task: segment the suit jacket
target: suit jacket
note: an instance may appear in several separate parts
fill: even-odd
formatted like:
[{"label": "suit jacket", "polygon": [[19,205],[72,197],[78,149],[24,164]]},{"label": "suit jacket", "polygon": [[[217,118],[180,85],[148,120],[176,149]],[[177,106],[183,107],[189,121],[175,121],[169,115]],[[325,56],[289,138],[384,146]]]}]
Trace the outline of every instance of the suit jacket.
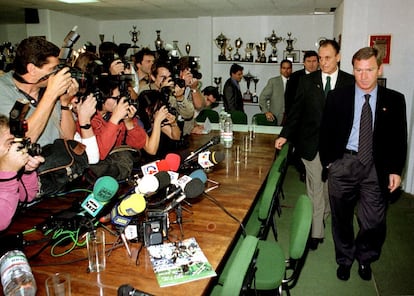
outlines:
[{"label": "suit jacket", "polygon": [[[296,139],[296,147],[300,156],[307,160],[313,160],[318,152],[319,146],[319,130],[325,103],[325,97],[323,87],[321,69],[307,75],[302,76],[299,81],[294,103],[287,117],[287,120],[281,132],[280,136],[284,137],[289,140]],[[339,70],[335,88],[341,87],[354,84],[354,77],[346,72]]]},{"label": "suit jacket", "polygon": [[[403,169],[405,164],[407,151],[407,133],[406,108],[404,96],[400,93],[380,86],[378,86],[376,109],[374,122],[373,139],[373,157],[379,179],[380,185],[384,191],[388,187],[388,174],[394,174],[401,175]],[[321,126],[320,143],[320,156],[322,164],[324,167],[338,159],[342,158],[351,132],[354,117],[355,93],[355,85],[331,91],[328,95]]]},{"label": "suit jacket", "polygon": [[[285,110],[284,93],[284,88],[283,81],[281,76],[276,76],[278,77],[273,77],[269,79],[266,85],[262,91],[259,97],[259,105],[262,112],[270,111],[277,118],[277,122],[281,124]],[[268,110],[266,103],[268,99],[270,102],[270,109]]]},{"label": "suit jacket", "polygon": [[289,112],[293,104],[295,97],[300,77],[301,77],[307,74],[306,73],[305,69],[301,69],[292,73],[287,82],[285,92],[285,114],[287,115]]},{"label": "suit jacket", "polygon": [[227,112],[234,111],[236,110],[245,112],[244,111],[243,100],[241,91],[240,90],[234,83],[230,77],[225,83],[224,85],[223,92],[223,101],[226,113]]}]

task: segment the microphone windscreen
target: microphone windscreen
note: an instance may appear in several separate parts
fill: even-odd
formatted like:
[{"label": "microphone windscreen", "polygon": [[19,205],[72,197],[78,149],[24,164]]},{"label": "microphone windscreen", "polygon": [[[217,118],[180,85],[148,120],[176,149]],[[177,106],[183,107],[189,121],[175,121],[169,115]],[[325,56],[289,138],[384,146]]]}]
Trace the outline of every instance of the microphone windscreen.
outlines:
[{"label": "microphone windscreen", "polygon": [[138,186],[136,186],[135,191],[136,189],[136,193],[149,194],[147,193],[155,192],[159,187],[159,182],[157,177],[154,176],[156,175],[144,175],[139,182]]},{"label": "microphone windscreen", "polygon": [[95,183],[93,190],[93,194],[95,199],[102,203],[106,203],[107,202],[115,195],[118,190],[119,186],[118,182],[112,177],[108,176],[104,176],[99,178],[98,178]]},{"label": "microphone windscreen", "polygon": [[169,166],[169,170],[174,172],[178,170],[179,167],[181,162],[181,158],[180,155],[174,153],[170,153],[166,155],[165,160],[168,164]]},{"label": "microphone windscreen", "polygon": [[224,160],[225,156],[225,155],[223,151],[214,151],[211,153],[211,157],[210,157],[213,164],[217,164]]},{"label": "microphone windscreen", "polygon": [[167,161],[165,160],[161,160],[157,162],[157,165],[158,171],[169,171],[169,167],[170,167]]},{"label": "microphone windscreen", "polygon": [[163,189],[169,185],[171,181],[171,177],[169,173],[165,171],[160,171],[154,175],[158,180],[159,185],[158,190],[159,190]]},{"label": "microphone windscreen", "polygon": [[184,193],[186,197],[187,198],[192,199],[190,198],[195,198],[202,194],[204,190],[205,186],[204,184],[200,179],[196,178],[197,179],[192,179],[191,181],[187,183],[184,189]]},{"label": "microphone windscreen", "polygon": [[195,179],[199,179],[201,180],[203,184],[205,184],[207,180],[207,176],[203,170],[201,169],[200,169],[193,171],[189,176],[190,178]]},{"label": "microphone windscreen", "polygon": [[118,211],[121,215],[126,216],[133,216],[141,213],[145,210],[146,206],[146,202],[143,195],[141,194],[134,193],[121,201],[118,207]]}]

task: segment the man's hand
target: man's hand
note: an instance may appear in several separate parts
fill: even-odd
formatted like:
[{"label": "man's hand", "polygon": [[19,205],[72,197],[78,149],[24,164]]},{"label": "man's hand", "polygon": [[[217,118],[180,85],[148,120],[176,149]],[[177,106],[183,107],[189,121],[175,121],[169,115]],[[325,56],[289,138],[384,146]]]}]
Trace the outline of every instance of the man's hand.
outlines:
[{"label": "man's hand", "polygon": [[29,156],[28,162],[27,162],[25,166],[25,170],[26,172],[30,172],[34,171],[38,168],[40,164],[44,162],[46,160],[41,156]]},{"label": "man's hand", "polygon": [[401,184],[401,176],[400,176],[396,174],[390,174],[389,177],[389,183],[388,187],[390,191],[390,193],[394,192]]},{"label": "man's hand", "polygon": [[66,93],[66,92],[72,84],[72,80],[70,72],[68,67],[65,67],[56,73],[56,74],[49,77],[47,86],[46,91],[51,93],[56,98]]},{"label": "man's hand", "polygon": [[22,147],[21,148],[21,143],[13,143],[10,147],[8,151],[2,156],[0,158],[0,171],[11,172],[17,172],[28,162],[29,158],[29,154],[28,154],[26,149]]},{"label": "man's hand", "polygon": [[90,122],[91,118],[93,117],[96,112],[96,106],[97,102],[95,97],[91,94],[90,93],[84,101],[80,101],[76,106],[78,115],[78,120],[80,125],[83,125]]},{"label": "man's hand", "polygon": [[275,148],[279,150],[281,150],[283,146],[287,141],[287,139],[283,137],[280,137],[276,139],[275,142]]},{"label": "man's hand", "polygon": [[269,112],[265,112],[265,114],[267,121],[272,122],[276,119],[275,118],[274,116],[271,112],[267,111]]}]

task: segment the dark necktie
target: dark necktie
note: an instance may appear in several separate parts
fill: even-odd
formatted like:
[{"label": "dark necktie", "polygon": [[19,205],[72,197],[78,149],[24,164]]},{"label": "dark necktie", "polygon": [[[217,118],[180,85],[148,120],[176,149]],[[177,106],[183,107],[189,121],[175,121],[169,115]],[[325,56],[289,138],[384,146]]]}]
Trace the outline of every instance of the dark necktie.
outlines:
[{"label": "dark necktie", "polygon": [[329,76],[326,77],[326,82],[324,90],[325,96],[326,97],[328,92],[331,90],[331,86],[330,83],[331,77]]},{"label": "dark necktie", "polygon": [[363,104],[360,121],[359,140],[358,157],[360,161],[363,165],[367,165],[372,159],[372,144],[373,140],[372,129],[372,113],[371,108],[369,104],[370,94],[365,94],[365,103]]}]

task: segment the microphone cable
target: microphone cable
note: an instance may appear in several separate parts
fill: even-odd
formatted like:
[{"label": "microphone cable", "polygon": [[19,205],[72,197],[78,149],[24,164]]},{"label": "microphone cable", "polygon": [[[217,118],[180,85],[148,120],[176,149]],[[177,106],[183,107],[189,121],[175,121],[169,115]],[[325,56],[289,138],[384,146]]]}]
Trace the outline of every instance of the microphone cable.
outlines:
[{"label": "microphone cable", "polygon": [[217,199],[210,194],[206,192],[204,192],[204,194],[208,200],[209,200],[217,206],[231,218],[237,222],[240,226],[241,227],[243,236],[245,237],[247,234],[245,227],[242,222],[225,208]]}]

